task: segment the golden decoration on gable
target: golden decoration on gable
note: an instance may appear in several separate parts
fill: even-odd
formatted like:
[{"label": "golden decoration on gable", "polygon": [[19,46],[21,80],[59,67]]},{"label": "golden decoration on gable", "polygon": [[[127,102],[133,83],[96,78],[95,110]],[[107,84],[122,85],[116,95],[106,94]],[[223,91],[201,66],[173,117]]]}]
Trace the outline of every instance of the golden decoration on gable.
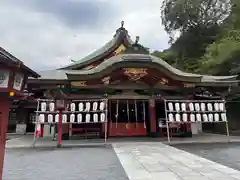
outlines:
[{"label": "golden decoration on gable", "polygon": [[165,85],[169,83],[168,79],[164,78],[161,78],[159,82],[160,84]]},{"label": "golden decoration on gable", "polygon": [[148,74],[147,72],[147,68],[124,68],[124,74],[129,77],[130,80],[136,81],[140,79]]},{"label": "golden decoration on gable", "polygon": [[126,47],[122,44],[114,51],[115,55],[118,55],[122,52],[126,50]]},{"label": "golden decoration on gable", "polygon": [[87,86],[87,81],[74,81],[70,83],[72,84],[71,85],[76,87],[80,87]]},{"label": "golden decoration on gable", "polygon": [[101,81],[106,85],[108,85],[110,82],[110,76],[106,76],[108,77],[104,77]]},{"label": "golden decoration on gable", "polygon": [[195,87],[195,84],[189,83],[185,83],[183,84],[185,88],[191,88]]}]

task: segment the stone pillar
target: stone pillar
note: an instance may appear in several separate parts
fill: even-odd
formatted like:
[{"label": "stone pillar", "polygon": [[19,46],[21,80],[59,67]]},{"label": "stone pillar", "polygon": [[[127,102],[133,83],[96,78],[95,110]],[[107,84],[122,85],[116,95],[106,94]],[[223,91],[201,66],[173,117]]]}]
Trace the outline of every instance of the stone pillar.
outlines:
[{"label": "stone pillar", "polygon": [[0,180],[2,180],[3,169],[4,159],[5,151],[6,137],[7,133],[8,121],[10,109],[10,104],[11,106],[10,100],[6,97],[1,97],[0,95]]},{"label": "stone pillar", "polygon": [[153,98],[149,99],[149,112],[150,128],[150,132],[152,137],[156,137],[157,136],[157,132],[155,131],[157,131],[156,122],[156,111],[155,104],[155,100],[156,99]]}]

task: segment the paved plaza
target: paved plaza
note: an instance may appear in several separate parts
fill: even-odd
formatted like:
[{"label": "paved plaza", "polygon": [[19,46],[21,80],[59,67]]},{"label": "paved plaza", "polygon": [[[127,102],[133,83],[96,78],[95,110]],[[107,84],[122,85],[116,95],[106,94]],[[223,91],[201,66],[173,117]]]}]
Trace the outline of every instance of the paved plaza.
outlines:
[{"label": "paved plaza", "polygon": [[160,180],[164,179],[171,180],[215,180],[219,179],[230,180],[240,180],[240,159],[238,154],[240,147],[239,143],[199,144],[179,144],[174,147],[168,145],[161,142],[135,142],[117,142],[108,147],[101,146],[85,147],[66,148],[58,149],[51,146],[38,148],[7,148],[6,153],[4,172],[4,180],[19,180],[21,179],[28,180],[32,179],[36,180],[40,179],[53,180],[58,179],[75,180],[100,180],[104,179],[123,180]]},{"label": "paved plaza", "polygon": [[128,180],[127,176],[124,171],[115,153],[112,148],[99,148],[96,147],[92,148],[79,148],[69,149],[71,148],[55,149],[48,148],[46,149],[10,149],[6,151],[6,156],[5,160],[4,169],[3,180],[109,180]]},{"label": "paved plaza", "polygon": [[173,146],[175,147],[183,150],[197,155],[213,161],[224,165],[232,168],[240,170],[240,154],[239,156],[240,148],[240,143],[214,143],[210,144],[198,144],[178,145]]},{"label": "paved plaza", "polygon": [[236,170],[214,162],[178,149],[169,146],[161,143],[151,143],[139,144],[138,143],[129,145],[119,144],[114,145],[114,148],[130,180],[160,180],[164,179],[171,180],[217,180],[221,179],[226,180],[240,180],[240,171]]}]

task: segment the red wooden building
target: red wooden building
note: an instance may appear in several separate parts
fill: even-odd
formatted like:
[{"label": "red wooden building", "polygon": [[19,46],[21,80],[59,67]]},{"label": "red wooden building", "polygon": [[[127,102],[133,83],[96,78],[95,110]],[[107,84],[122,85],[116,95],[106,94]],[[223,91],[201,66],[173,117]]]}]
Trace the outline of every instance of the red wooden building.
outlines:
[{"label": "red wooden building", "polygon": [[[185,99],[224,98],[224,94],[231,88],[238,86],[237,76],[213,76],[189,73],[180,70],[175,68],[160,58],[151,55],[148,49],[139,43],[139,36],[134,42],[130,37],[122,22],[122,26],[117,30],[112,39],[102,47],[86,57],[59,69],[40,72],[41,77],[36,79],[29,79],[28,84],[28,91],[34,94],[34,98],[42,98],[53,99],[60,90],[64,93],[64,98],[71,100],[84,100],[108,98],[108,136],[156,136],[160,134],[159,119],[165,118],[163,99]],[[22,107],[27,106],[36,110],[36,104],[25,103]],[[76,125],[74,129],[89,128],[82,125]]]}]

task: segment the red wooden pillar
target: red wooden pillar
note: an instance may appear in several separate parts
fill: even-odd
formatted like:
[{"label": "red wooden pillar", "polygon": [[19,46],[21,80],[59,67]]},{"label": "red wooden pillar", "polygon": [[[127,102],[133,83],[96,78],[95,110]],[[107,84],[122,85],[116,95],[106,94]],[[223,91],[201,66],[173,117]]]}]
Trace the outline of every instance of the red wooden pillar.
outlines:
[{"label": "red wooden pillar", "polygon": [[154,137],[158,136],[157,135],[157,131],[156,133],[157,130],[156,123],[157,125],[156,120],[156,111],[155,104],[155,100],[156,99],[153,98],[149,99],[149,112],[150,128],[151,136]]},{"label": "red wooden pillar", "polygon": [[58,126],[58,141],[57,139],[58,142],[57,147],[61,147],[62,145],[62,110],[59,110],[59,120],[57,128]]},{"label": "red wooden pillar", "polygon": [[7,132],[8,122],[10,107],[10,100],[6,97],[1,97],[0,95],[0,180],[2,180],[3,170],[4,159],[5,153],[6,136]]},{"label": "red wooden pillar", "polygon": [[43,137],[44,133],[44,124],[41,124],[40,133],[40,135],[38,136]]}]

